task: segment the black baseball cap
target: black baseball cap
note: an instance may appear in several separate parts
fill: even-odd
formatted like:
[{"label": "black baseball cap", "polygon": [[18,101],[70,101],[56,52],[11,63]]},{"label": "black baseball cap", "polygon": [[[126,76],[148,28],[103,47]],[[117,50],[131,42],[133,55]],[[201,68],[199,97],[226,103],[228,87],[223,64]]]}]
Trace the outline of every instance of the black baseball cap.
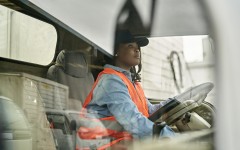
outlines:
[{"label": "black baseball cap", "polygon": [[136,42],[140,47],[144,47],[144,46],[148,45],[149,41],[146,37],[134,37],[129,30],[120,30],[116,32],[115,44],[122,44]]}]

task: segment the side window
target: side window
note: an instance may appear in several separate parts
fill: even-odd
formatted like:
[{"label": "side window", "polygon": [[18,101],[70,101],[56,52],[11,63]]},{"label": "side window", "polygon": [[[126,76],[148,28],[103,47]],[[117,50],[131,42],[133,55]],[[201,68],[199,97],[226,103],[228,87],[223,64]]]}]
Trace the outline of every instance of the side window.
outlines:
[{"label": "side window", "polygon": [[51,25],[45,22],[36,19],[5,7],[0,5],[0,21],[1,19],[0,26],[0,57],[23,61],[33,63],[44,65],[49,64],[52,60],[54,56],[56,46],[57,38],[57,34],[55,28]]},{"label": "side window", "polygon": [[185,59],[187,63],[209,63],[214,61],[212,61],[213,57],[213,50],[214,50],[213,46],[213,42],[211,38],[207,35],[200,35],[196,36],[184,36],[183,39],[183,45],[184,47],[183,52]]},{"label": "side window", "polygon": [[203,60],[203,44],[202,39],[203,41],[204,36],[186,36],[184,37],[183,38],[183,44],[184,48],[183,51],[185,59],[187,63],[202,62]]},{"label": "side window", "polygon": [[[172,97],[184,91],[189,87],[193,85],[197,85],[206,82],[210,82],[214,83],[214,73],[215,69],[214,60],[214,43],[208,35],[195,35],[193,36],[183,36],[159,37],[149,38],[149,45],[142,48],[142,70],[141,74],[142,80],[142,84],[144,91],[146,95],[149,99],[158,100],[164,100],[170,97]],[[208,96],[209,102],[213,103],[214,94]]]}]

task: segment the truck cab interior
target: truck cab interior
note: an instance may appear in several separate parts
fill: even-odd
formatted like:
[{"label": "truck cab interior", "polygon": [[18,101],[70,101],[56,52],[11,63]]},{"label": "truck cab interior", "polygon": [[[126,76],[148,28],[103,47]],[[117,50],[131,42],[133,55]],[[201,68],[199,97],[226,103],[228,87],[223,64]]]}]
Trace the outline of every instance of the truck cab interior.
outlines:
[{"label": "truck cab interior", "polygon": [[[82,18],[78,20],[76,13],[83,13],[85,12],[65,11],[65,18],[61,18],[58,7],[63,7],[62,1],[54,5],[49,3],[52,8],[46,6],[36,0],[2,0],[0,3],[0,8],[6,15],[0,16],[1,22],[0,27],[5,29],[5,40],[0,47],[2,51],[0,58],[0,96],[5,96],[15,101],[23,110],[30,123],[33,127],[38,120],[45,120],[38,125],[47,128],[46,122],[51,116],[45,116],[39,117],[38,112],[44,112],[44,108],[64,110],[68,109],[77,111],[81,110],[83,102],[90,91],[93,84],[99,72],[103,70],[103,66],[109,62],[112,58],[115,33],[118,29],[129,29],[136,36],[145,36],[150,38],[161,37],[199,35],[207,35],[212,37],[211,23],[206,15],[207,11],[201,1],[195,0],[191,1],[187,0],[153,0],[148,2],[144,1],[148,7],[147,9],[134,0],[130,0],[122,2],[118,1],[117,10],[112,18],[112,28],[107,30],[104,23],[107,17],[103,18],[102,22],[97,18],[91,18],[93,21],[91,25],[86,22]],[[178,132],[191,130],[208,129],[213,127],[213,118],[209,118],[209,116],[213,117],[214,109],[212,105],[205,102],[200,110],[198,103],[190,103],[190,101],[169,112],[172,118],[168,118],[170,124],[177,122],[178,117],[186,121],[188,118],[187,112],[194,110],[203,116],[199,119],[198,115],[192,114],[202,125],[191,124],[191,127],[183,123],[178,121],[179,128]],[[95,42],[90,35],[83,35],[80,30],[80,25],[95,27],[91,30],[98,38]],[[193,134],[193,136],[199,136],[199,139],[206,136],[204,142],[213,138],[213,130],[208,132]],[[106,30],[106,48],[99,43],[102,35],[97,34],[101,28]],[[85,3],[81,1],[77,2],[65,2],[74,7],[72,9],[77,10],[76,4]],[[213,143],[210,142],[205,145],[207,149],[213,149]],[[43,143],[50,149],[54,149],[51,143]],[[39,133],[37,137],[33,137],[33,141],[40,138],[44,139]],[[87,17],[87,12],[80,14],[78,15]],[[176,117],[175,112],[181,113],[181,115]],[[207,85],[212,90],[212,84]],[[93,6],[91,1],[88,6]],[[172,74],[167,76],[172,79]],[[44,132],[50,132],[50,129]],[[72,17],[71,13],[75,13]],[[71,18],[69,22],[67,18]],[[188,139],[185,138],[184,143]],[[181,139],[177,142],[181,143]],[[13,90],[16,93],[12,94]],[[54,9],[57,11],[50,11]],[[183,107],[188,109],[181,109]],[[53,132],[52,138],[54,138]]]}]

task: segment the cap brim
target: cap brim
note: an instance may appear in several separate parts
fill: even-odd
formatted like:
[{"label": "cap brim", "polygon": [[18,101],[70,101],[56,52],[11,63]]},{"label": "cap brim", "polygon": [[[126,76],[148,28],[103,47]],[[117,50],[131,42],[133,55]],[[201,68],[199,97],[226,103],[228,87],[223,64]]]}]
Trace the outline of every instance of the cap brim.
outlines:
[{"label": "cap brim", "polygon": [[137,44],[141,47],[147,46],[149,44],[149,40],[145,37],[135,37],[135,40]]}]

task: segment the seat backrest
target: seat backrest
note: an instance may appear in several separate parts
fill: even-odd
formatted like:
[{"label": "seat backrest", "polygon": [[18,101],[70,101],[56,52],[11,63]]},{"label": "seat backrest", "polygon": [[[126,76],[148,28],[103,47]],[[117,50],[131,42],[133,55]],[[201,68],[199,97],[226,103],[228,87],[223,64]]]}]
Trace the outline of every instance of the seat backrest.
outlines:
[{"label": "seat backrest", "polygon": [[83,52],[79,51],[70,51],[62,50],[58,55],[57,57],[56,64],[50,67],[47,74],[47,78],[49,79],[68,86],[69,88],[69,96],[68,109],[75,110],[80,110],[84,101],[86,97],[90,91],[94,82],[94,79],[92,73],[88,70],[88,66],[85,55]]}]

